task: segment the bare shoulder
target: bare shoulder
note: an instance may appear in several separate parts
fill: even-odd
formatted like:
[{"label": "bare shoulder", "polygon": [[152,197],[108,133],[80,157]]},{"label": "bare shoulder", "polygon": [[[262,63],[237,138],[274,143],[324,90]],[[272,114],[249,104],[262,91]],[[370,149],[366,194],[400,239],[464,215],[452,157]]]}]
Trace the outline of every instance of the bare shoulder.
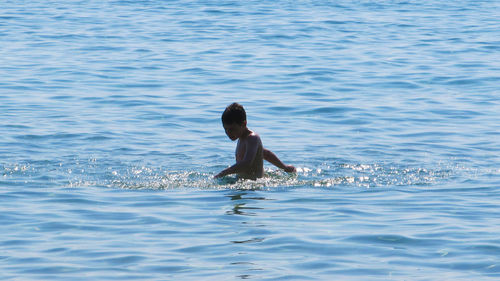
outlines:
[{"label": "bare shoulder", "polygon": [[261,142],[260,136],[255,132],[252,131],[248,136],[247,139],[247,141],[252,142],[257,142],[257,143]]}]

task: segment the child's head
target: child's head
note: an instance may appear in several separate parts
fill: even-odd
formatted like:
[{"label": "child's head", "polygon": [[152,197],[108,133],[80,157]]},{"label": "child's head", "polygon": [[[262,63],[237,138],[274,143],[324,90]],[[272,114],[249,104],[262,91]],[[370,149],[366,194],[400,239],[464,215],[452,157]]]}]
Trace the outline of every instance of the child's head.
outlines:
[{"label": "child's head", "polygon": [[246,122],[246,113],[242,105],[241,105],[237,103],[233,103],[226,107],[226,108],[223,114],[222,115],[222,123],[225,124],[229,125],[235,123],[239,125],[243,125],[244,122]]},{"label": "child's head", "polygon": [[246,113],[242,105],[237,103],[233,103],[227,106],[222,116],[222,123],[228,137],[233,141],[239,138],[243,132],[246,127],[247,122],[246,119]]}]

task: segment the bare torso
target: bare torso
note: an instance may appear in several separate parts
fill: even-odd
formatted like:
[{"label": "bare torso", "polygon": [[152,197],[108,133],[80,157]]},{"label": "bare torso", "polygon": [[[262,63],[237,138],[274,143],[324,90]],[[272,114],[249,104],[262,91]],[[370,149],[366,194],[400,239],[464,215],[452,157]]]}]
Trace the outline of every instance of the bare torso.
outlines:
[{"label": "bare torso", "polygon": [[[258,137],[258,148],[255,157],[251,163],[248,169],[244,172],[238,173],[239,178],[254,179],[263,177],[264,173],[263,164],[263,146],[259,136],[252,131],[249,137]],[[239,139],[238,142],[235,153],[236,161],[240,161],[244,159],[247,148],[247,141],[248,137],[243,139]]]}]

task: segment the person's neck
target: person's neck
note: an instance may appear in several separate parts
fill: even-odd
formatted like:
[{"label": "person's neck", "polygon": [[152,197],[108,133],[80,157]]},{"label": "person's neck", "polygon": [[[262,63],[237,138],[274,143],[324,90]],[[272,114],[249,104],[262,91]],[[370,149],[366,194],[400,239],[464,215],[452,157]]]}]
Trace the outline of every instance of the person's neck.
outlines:
[{"label": "person's neck", "polygon": [[246,126],[244,130],[244,131],[241,137],[240,138],[240,139],[244,139],[248,137],[252,132],[253,131],[249,130]]}]

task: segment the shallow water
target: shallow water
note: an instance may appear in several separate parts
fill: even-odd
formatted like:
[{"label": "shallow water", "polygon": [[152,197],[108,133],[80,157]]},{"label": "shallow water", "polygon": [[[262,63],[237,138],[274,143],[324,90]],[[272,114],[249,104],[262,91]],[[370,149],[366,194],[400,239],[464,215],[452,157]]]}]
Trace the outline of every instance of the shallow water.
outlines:
[{"label": "shallow water", "polygon": [[[500,37],[497,1],[464,1],[457,3],[402,1],[168,1],[33,1],[26,3],[7,1],[0,12],[0,192],[0,274],[1,280],[249,279],[324,280],[496,280],[500,275],[499,203],[500,167],[500,86]],[[234,144],[225,136],[219,114],[233,101],[241,102],[247,110],[249,127],[260,134],[264,144],[286,162],[299,167],[297,175],[288,175],[266,165],[267,177],[256,181],[237,181],[233,176],[217,181],[211,177],[234,161]]]}]

